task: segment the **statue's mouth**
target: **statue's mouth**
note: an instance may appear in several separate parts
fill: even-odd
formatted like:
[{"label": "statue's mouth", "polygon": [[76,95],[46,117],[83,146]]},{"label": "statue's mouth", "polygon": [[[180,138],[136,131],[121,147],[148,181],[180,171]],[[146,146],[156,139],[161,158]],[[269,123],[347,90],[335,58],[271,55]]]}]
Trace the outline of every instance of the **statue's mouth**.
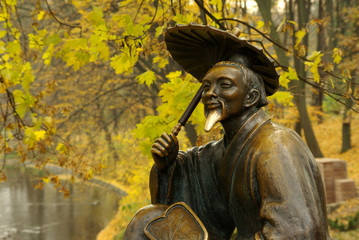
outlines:
[{"label": "statue's mouth", "polygon": [[208,109],[208,110],[212,110],[218,108],[219,108],[223,105],[219,102],[215,101],[210,101],[212,102],[207,102],[206,105]]}]

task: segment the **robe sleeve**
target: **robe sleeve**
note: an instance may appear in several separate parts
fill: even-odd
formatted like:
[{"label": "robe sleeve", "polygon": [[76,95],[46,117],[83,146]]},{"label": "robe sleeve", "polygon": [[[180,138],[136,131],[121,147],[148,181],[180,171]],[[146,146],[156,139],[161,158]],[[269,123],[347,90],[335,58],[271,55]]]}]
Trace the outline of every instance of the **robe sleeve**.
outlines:
[{"label": "robe sleeve", "polygon": [[185,182],[181,181],[181,179],[184,179],[183,172],[186,167],[186,159],[188,154],[182,151],[181,150],[178,154],[176,159],[172,165],[168,169],[159,170],[155,163],[153,166],[150,173],[150,184],[151,204],[165,204],[170,205],[173,201],[173,195],[176,187],[185,185]]},{"label": "robe sleeve", "polygon": [[308,149],[302,141],[295,133],[290,132],[288,133],[280,134],[268,139],[270,143],[255,149],[259,153],[254,155],[255,161],[252,162],[256,181],[252,187],[252,191],[257,193],[259,197],[260,211],[260,220],[262,223],[262,230],[256,233],[254,239],[278,240],[283,239],[329,239],[327,225],[325,202],[323,188],[319,171],[314,158]]}]

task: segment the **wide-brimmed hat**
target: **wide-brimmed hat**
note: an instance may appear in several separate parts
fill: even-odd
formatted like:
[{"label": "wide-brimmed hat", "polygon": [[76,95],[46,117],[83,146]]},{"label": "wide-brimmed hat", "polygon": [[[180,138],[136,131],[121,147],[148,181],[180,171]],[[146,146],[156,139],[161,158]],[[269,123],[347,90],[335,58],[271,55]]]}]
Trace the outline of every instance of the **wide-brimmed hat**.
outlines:
[{"label": "wide-brimmed hat", "polygon": [[167,48],[174,60],[199,81],[201,82],[207,71],[220,61],[227,61],[230,56],[235,53],[240,52],[240,54],[247,55],[251,60],[251,65],[249,68],[261,76],[264,82],[267,96],[274,94],[279,86],[279,75],[275,69],[273,60],[264,54],[262,49],[249,43],[245,38],[240,38],[228,31],[221,30],[210,26],[195,24],[177,25],[167,30],[165,34],[165,40]]}]

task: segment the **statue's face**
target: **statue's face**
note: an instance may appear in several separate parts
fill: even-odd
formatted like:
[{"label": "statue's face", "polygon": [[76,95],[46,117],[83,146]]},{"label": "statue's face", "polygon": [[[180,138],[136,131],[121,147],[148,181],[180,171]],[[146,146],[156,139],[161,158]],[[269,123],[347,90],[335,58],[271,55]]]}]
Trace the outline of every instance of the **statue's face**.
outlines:
[{"label": "statue's face", "polygon": [[[222,65],[213,67],[209,70],[203,79],[203,83],[204,89],[202,96],[202,100],[204,104],[205,108],[205,113],[207,120],[211,122],[206,128],[212,128],[216,122],[225,120],[233,116],[241,114],[243,110],[243,103],[245,96],[245,82],[244,78],[243,73],[239,68],[232,66],[220,66]],[[214,118],[210,121],[209,118]],[[206,129],[207,132],[211,129]]]}]

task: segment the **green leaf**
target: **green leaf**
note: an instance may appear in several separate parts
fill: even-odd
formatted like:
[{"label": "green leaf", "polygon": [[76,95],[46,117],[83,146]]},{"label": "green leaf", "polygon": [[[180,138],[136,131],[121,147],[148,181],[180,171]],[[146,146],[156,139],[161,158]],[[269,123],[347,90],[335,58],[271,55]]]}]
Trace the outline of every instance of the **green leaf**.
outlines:
[{"label": "green leaf", "polygon": [[55,45],[51,44],[49,46],[43,54],[42,58],[44,61],[45,65],[51,65],[52,58],[54,50],[54,46]]},{"label": "green leaf", "polygon": [[58,143],[57,147],[56,148],[57,151],[63,154],[66,154],[68,151],[67,146],[62,143]]},{"label": "green leaf", "polygon": [[144,33],[144,27],[143,25],[135,24],[137,25],[130,24],[126,26],[126,29],[124,33],[122,34],[125,36],[130,36],[139,37],[143,35]]},{"label": "green leaf", "polygon": [[93,10],[89,13],[88,18],[90,22],[91,23],[95,26],[101,25],[105,23],[104,19],[103,18],[103,13],[101,9],[102,8],[97,7],[93,7]]},{"label": "green leaf", "polygon": [[23,72],[22,81],[22,85],[24,89],[28,91],[30,87],[30,85],[34,80],[34,76],[33,76],[31,64],[28,62],[25,64],[24,65],[22,71]]},{"label": "green leaf", "polygon": [[23,118],[27,110],[27,105],[26,107],[25,99],[23,91],[17,89],[13,91],[13,94],[16,105],[16,111],[20,118]]},{"label": "green leaf", "polygon": [[87,49],[88,43],[86,38],[78,38],[76,39],[71,39],[67,40],[65,44],[64,43],[64,48],[67,48],[71,50]]},{"label": "green leaf", "polygon": [[[184,15],[177,13],[175,17],[173,19],[176,23],[183,24],[188,24],[194,21],[194,17],[193,13],[190,12],[190,13]],[[220,1],[222,0],[218,0]]]},{"label": "green leaf", "polygon": [[51,44],[56,45],[61,42],[61,40],[60,36],[56,33],[52,34],[50,36],[46,37],[46,41],[45,39],[46,44]]},{"label": "green leaf", "polygon": [[21,53],[21,45],[16,41],[11,41],[13,42],[9,42],[7,45],[6,50],[12,55],[16,55]]},{"label": "green leaf", "polygon": [[146,85],[150,86],[155,80],[156,79],[155,74],[153,71],[149,70],[136,77],[137,81],[141,84],[145,83]]}]

